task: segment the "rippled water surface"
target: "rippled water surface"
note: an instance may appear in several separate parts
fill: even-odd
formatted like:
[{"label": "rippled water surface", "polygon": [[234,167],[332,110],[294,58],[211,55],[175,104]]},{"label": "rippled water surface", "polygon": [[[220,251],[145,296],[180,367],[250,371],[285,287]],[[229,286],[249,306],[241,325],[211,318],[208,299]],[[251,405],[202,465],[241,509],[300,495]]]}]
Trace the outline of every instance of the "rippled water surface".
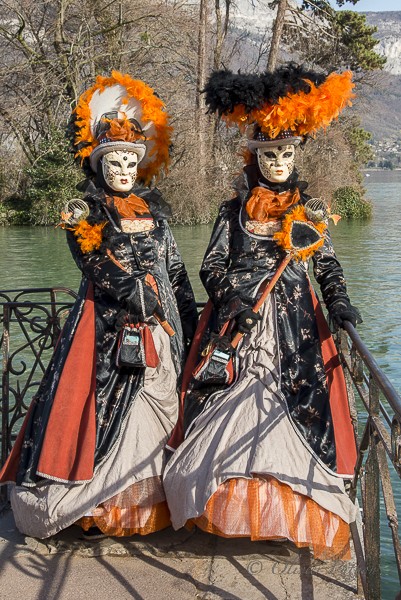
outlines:
[{"label": "rippled water surface", "polygon": [[[368,196],[372,200],[374,212],[372,221],[355,223],[342,221],[336,227],[330,227],[337,254],[344,268],[351,300],[361,311],[364,321],[358,329],[365,342],[400,394],[401,392],[401,230],[400,208],[401,200],[401,172],[386,173],[372,173],[365,180]],[[0,290],[15,288],[63,286],[77,290],[81,275],[69,253],[63,230],[49,228],[19,227],[15,228],[0,228]],[[175,227],[174,233],[184,259],[198,300],[205,300],[205,294],[199,281],[198,272],[211,232],[211,226]],[[382,521],[383,595],[384,600],[393,599],[398,590],[396,568],[392,555],[391,535],[385,517]],[[393,480],[399,515],[401,515],[401,481],[393,474]]]}]

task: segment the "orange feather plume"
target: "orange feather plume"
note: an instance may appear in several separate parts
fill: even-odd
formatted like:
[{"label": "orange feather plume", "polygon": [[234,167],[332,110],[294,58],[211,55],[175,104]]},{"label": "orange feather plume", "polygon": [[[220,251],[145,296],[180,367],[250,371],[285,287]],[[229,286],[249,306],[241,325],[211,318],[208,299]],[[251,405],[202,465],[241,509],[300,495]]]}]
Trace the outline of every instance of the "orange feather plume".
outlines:
[{"label": "orange feather plume", "polygon": [[267,134],[270,138],[275,139],[282,130],[290,130],[297,136],[313,135],[321,128],[326,128],[332,120],[337,118],[344,108],[353,105],[351,101],[354,96],[353,89],[355,85],[352,81],[352,74],[349,70],[341,74],[331,73],[321,85],[317,86],[310,80],[306,80],[310,87],[310,93],[300,91],[296,93],[290,93],[284,97],[279,98],[276,104],[266,103],[260,108],[247,112],[244,105],[237,105],[232,112],[223,115],[223,119],[229,124],[236,124],[242,131],[248,124],[257,123],[263,132]]},{"label": "orange feather plume", "polygon": [[118,141],[135,142],[138,140],[144,140],[145,136],[135,129],[135,126],[131,123],[129,119],[124,118],[122,119],[104,119],[104,121],[109,123],[110,127],[106,134],[107,139],[111,141]]},{"label": "orange feather plume", "polygon": [[106,224],[106,223],[91,225],[85,220],[82,220],[73,230],[81,249],[82,253],[88,253],[92,251],[100,248],[102,241],[102,231]]}]

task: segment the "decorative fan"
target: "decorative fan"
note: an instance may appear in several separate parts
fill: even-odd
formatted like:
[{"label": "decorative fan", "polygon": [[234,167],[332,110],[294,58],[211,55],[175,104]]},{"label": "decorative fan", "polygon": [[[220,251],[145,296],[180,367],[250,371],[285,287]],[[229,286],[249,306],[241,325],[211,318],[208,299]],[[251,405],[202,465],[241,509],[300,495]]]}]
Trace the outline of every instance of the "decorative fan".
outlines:
[{"label": "decorative fan", "polygon": [[329,218],[330,214],[327,204],[323,199],[319,198],[312,198],[306,202],[304,206],[306,215],[309,220],[315,223],[324,221]]}]

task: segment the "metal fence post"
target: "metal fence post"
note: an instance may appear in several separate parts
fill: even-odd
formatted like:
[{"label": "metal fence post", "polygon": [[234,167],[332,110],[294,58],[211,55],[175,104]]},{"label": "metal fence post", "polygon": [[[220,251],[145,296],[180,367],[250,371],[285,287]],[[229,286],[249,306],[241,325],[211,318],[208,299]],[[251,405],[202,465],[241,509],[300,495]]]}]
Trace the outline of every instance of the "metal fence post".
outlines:
[{"label": "metal fence post", "polygon": [[[365,466],[365,478],[363,507],[364,513],[364,535],[366,566],[367,600],[381,600],[380,561],[380,491],[378,455],[377,450],[378,438],[372,426],[370,430],[368,457]],[[379,389],[374,379],[370,376],[369,387],[369,417],[374,416],[378,416],[380,408],[379,399],[380,401]]]},{"label": "metal fence post", "polygon": [[[9,450],[9,438],[10,434],[9,427],[9,370],[8,366],[9,360],[10,338],[10,318],[11,314],[10,307],[6,302],[3,306],[3,324],[2,347],[2,366],[3,370],[2,375],[1,421],[1,457],[0,465],[3,465],[7,457]],[[0,486],[0,505],[7,501],[7,486]]]}]

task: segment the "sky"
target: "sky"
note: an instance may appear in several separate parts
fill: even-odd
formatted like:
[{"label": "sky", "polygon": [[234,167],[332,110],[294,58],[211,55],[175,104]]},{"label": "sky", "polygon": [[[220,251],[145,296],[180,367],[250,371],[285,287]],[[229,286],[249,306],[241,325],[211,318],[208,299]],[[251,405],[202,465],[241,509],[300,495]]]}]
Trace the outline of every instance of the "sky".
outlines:
[{"label": "sky", "polygon": [[347,10],[351,10],[359,12],[371,11],[375,12],[390,11],[401,11],[401,0],[359,0],[356,5],[347,2],[344,6],[340,8],[336,4],[334,0],[330,0],[331,5],[338,10],[344,9]]}]

